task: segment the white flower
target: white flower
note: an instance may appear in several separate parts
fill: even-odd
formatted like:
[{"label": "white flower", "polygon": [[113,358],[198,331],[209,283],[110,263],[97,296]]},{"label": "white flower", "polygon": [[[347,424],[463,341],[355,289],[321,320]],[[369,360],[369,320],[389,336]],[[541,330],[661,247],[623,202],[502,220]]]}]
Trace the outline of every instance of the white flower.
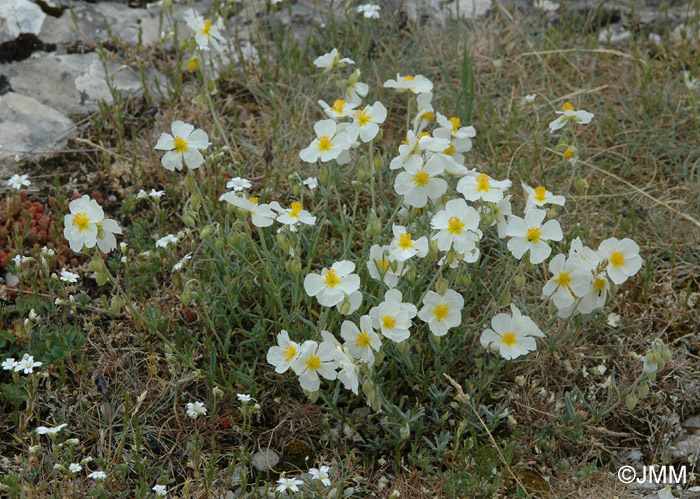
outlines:
[{"label": "white flower", "polygon": [[291,365],[291,363],[297,359],[300,353],[300,345],[297,343],[290,340],[286,330],[282,330],[277,336],[277,346],[270,347],[267,354],[267,362],[275,367],[275,372],[282,374],[288,370]]},{"label": "white flower", "polygon": [[319,374],[329,380],[334,380],[337,376],[336,370],[337,366],[335,345],[327,341],[322,342],[321,345],[312,340],[307,340],[301,345],[299,355],[291,364],[292,369],[299,378],[302,389],[313,393],[319,389],[320,383]]},{"label": "white flower", "polygon": [[530,263],[535,264],[543,262],[551,253],[551,247],[546,243],[550,240],[559,241],[564,237],[560,226],[557,220],[550,220],[543,224],[546,214],[545,210],[533,209],[525,213],[524,219],[516,216],[511,216],[506,229],[506,234],[511,237],[507,246],[515,258],[521,259],[526,251],[530,250]]},{"label": "white flower", "polygon": [[[437,112],[437,121],[440,127],[436,129],[433,134],[435,137],[444,138],[470,139],[476,136],[476,129],[472,126],[462,126],[461,120],[456,117],[447,118],[447,117]],[[471,141],[469,141],[469,149],[471,149]]]},{"label": "white flower", "polygon": [[318,186],[318,181],[317,177],[307,177],[302,183],[307,186],[310,190],[315,190]]},{"label": "white flower", "polygon": [[152,489],[158,498],[159,497],[165,497],[167,493],[167,489],[165,485],[155,485]]},{"label": "white flower", "polygon": [[358,135],[361,141],[367,143],[372,141],[376,136],[380,130],[379,125],[385,121],[387,114],[387,110],[381,102],[375,100],[374,104],[366,106],[362,109],[358,109],[352,114],[353,122],[347,129],[348,137],[351,142],[357,141]]},{"label": "white flower", "polygon": [[413,241],[412,234],[408,232],[404,226],[397,225],[393,225],[392,229],[394,237],[389,246],[390,256],[394,259],[400,262],[404,262],[414,256],[419,258],[423,258],[427,255],[429,243],[425,236]]},{"label": "white flower", "polygon": [[370,3],[360,5],[356,8],[356,12],[362,13],[365,19],[379,19],[380,17],[379,11],[381,10],[381,6]]},{"label": "white flower", "polygon": [[364,97],[368,94],[369,88],[367,84],[359,81],[361,73],[358,68],[347,80],[341,80],[340,83],[345,93],[346,101],[351,102],[358,106],[361,102],[363,96]]},{"label": "white flower", "polygon": [[433,83],[425,77],[421,75],[412,76],[408,75],[401,77],[401,75],[397,74],[396,80],[392,79],[387,80],[383,85],[384,88],[393,88],[400,92],[410,91],[416,94],[427,93],[432,91],[433,87]]},{"label": "white flower", "polygon": [[569,258],[576,257],[584,268],[592,272],[597,268],[600,258],[596,251],[582,244],[580,237],[578,237],[571,242],[569,254]]},{"label": "white flower", "polygon": [[200,416],[203,416],[207,414],[207,410],[203,403],[196,400],[193,404],[192,402],[186,404],[187,414],[191,418],[195,419]]},{"label": "white flower", "polygon": [[497,350],[507,360],[514,359],[531,351],[535,351],[537,347],[534,337],[541,337],[545,336],[537,326],[529,317],[522,315],[518,308],[511,304],[512,316],[502,312],[493,317],[491,323],[492,329],[488,328],[484,330],[480,338],[480,342],[483,348]]},{"label": "white flower", "polygon": [[218,42],[225,43],[225,40],[219,30],[218,22],[214,25],[210,19],[200,19],[196,14],[186,18],[185,20],[187,24],[195,33],[195,40],[199,48],[203,50],[208,50],[209,44],[220,52],[221,48]]},{"label": "white flower", "polygon": [[20,175],[21,174],[15,174],[6,182],[10,187],[18,191],[24,186],[28,186],[31,185],[31,181],[28,180],[28,175],[24,174]]},{"label": "white flower", "polygon": [[555,11],[559,8],[559,4],[548,0],[534,0],[534,8],[542,10],[546,12],[551,12]]},{"label": "white flower", "polygon": [[312,216],[308,211],[304,209],[301,203],[297,202],[293,202],[288,210],[283,208],[276,201],[270,204],[272,209],[280,213],[276,219],[279,222],[289,226],[291,231],[296,231],[296,224],[301,223],[308,225],[314,225],[316,221],[316,217]]},{"label": "white flower", "polygon": [[3,361],[2,366],[3,370],[14,371],[17,366],[18,366],[18,362],[13,358],[8,358]]},{"label": "white flower", "polygon": [[643,261],[639,254],[639,246],[632,240],[628,238],[621,240],[614,238],[609,238],[602,242],[598,249],[598,254],[601,260],[607,260],[608,263],[606,269],[608,275],[614,284],[620,285],[625,282],[627,278],[636,274],[641,267]]},{"label": "white flower", "polygon": [[341,336],[345,341],[344,345],[352,356],[356,359],[366,363],[371,367],[374,363],[374,355],[373,350],[378,352],[381,347],[381,340],[378,334],[374,330],[372,326],[372,318],[367,315],[363,315],[360,319],[360,329],[351,321],[344,321],[341,326]]},{"label": "white flower", "polygon": [[137,194],[137,199],[144,199],[148,197],[148,193],[144,190],[142,188]]},{"label": "white flower", "polygon": [[393,288],[397,286],[399,277],[403,275],[404,271],[404,265],[391,256],[390,247],[386,245],[382,246],[374,245],[370,249],[369,259],[367,262],[367,266],[370,276],[374,279],[383,281],[388,287]]},{"label": "white flower", "polygon": [[423,165],[422,152],[433,152],[435,153],[443,151],[451,145],[449,139],[441,139],[435,138],[424,132],[417,136],[412,130],[408,130],[406,140],[398,147],[399,156],[393,158],[389,165],[391,170],[410,167],[419,168]]},{"label": "white flower", "polygon": [[449,329],[458,326],[461,322],[461,311],[464,305],[464,300],[463,296],[453,290],[447,289],[444,296],[432,291],[427,292],[423,301],[423,307],[417,314],[420,319],[427,323],[432,334],[436,336],[442,336],[446,335]]},{"label": "white flower", "polygon": [[394,186],[397,193],[404,196],[404,202],[409,206],[417,208],[422,208],[427,204],[428,198],[433,202],[446,192],[448,184],[444,179],[437,177],[444,172],[443,162],[440,158],[434,156],[424,164],[408,163],[405,166],[405,171],[400,173],[396,178]]},{"label": "white flower", "polygon": [[104,253],[108,253],[117,248],[117,244],[115,234],[122,234],[122,231],[117,222],[111,219],[106,218],[96,224],[97,232],[96,243],[100,251]]},{"label": "white flower", "polygon": [[471,253],[474,249],[477,242],[481,239],[482,233],[478,228],[480,217],[474,208],[467,205],[463,199],[454,199],[447,202],[444,209],[435,214],[431,220],[431,227],[439,232],[432,236],[433,241],[437,239],[438,249],[442,251],[448,251],[452,248],[459,253]]},{"label": "white flower", "polygon": [[23,371],[23,374],[32,374],[35,367],[39,367],[44,363],[35,361],[34,360],[33,356],[25,353],[14,368],[14,371],[17,372]]},{"label": "white flower", "polygon": [[332,51],[317,58],[312,63],[317,67],[324,69],[324,72],[327,72],[335,68],[340,68],[345,67],[346,64],[354,64],[354,60],[347,58],[341,58],[337,49],[335,47]]},{"label": "white flower", "polygon": [[64,235],[69,242],[70,248],[75,252],[80,252],[84,246],[88,248],[94,247],[97,243],[98,231],[97,224],[104,219],[104,212],[97,202],[85,194],[81,198],[73,200],[69,205],[70,214],[64,216]]},{"label": "white flower", "polygon": [[337,378],[343,385],[346,389],[350,390],[356,395],[358,394],[359,382],[359,366],[354,361],[348,350],[343,348],[331,334],[326,332],[321,332],[326,341],[332,341],[336,346],[336,360],[339,370],[337,373]]},{"label": "white flower", "polygon": [[71,272],[65,269],[62,269],[60,276],[60,280],[65,282],[74,283],[78,281],[79,275]]},{"label": "white flower", "polygon": [[[349,315],[353,313],[358,310],[362,302],[363,298],[362,292],[359,289],[349,294],[346,294],[344,300],[336,305],[336,310],[344,315]],[[344,308],[347,303],[348,307]]]},{"label": "white flower", "polygon": [[544,296],[550,297],[558,309],[563,309],[574,304],[576,297],[581,297],[586,293],[591,279],[590,272],[578,262],[575,257],[567,259],[564,254],[557,254],[549,263],[549,270],[553,275],[543,288],[543,292]]},{"label": "white flower", "polygon": [[173,266],[172,271],[178,271],[182,269],[186,262],[190,260],[192,257],[192,253],[188,253],[179,261]]},{"label": "white flower", "polygon": [[38,435],[45,435],[54,436],[58,434],[62,429],[68,426],[68,425],[64,423],[53,427],[38,426],[35,431]]},{"label": "white flower", "polygon": [[417,310],[413,303],[402,303],[402,293],[396,289],[390,289],[385,294],[384,301],[377,306],[372,308],[369,314],[372,319],[372,325],[374,329],[381,331],[382,335],[396,342],[400,342],[407,339],[410,335],[409,329],[412,325],[411,319],[416,316]]},{"label": "white flower", "polygon": [[432,103],[433,93],[430,92],[419,94],[416,98],[416,103],[417,109],[415,118],[413,119],[412,126],[415,133],[419,133],[430,123],[435,122],[435,112]]},{"label": "white flower", "polygon": [[339,130],[337,123],[332,119],[318,121],[314,126],[314,130],[317,136],[308,147],[299,152],[299,156],[302,160],[309,163],[313,163],[320,159],[321,162],[327,162],[338,158],[342,153],[350,147],[350,142],[347,133]]},{"label": "white flower", "polygon": [[171,126],[172,135],[163,132],[155,146],[155,149],[169,151],[162,157],[161,162],[164,167],[170,171],[181,170],[183,162],[189,169],[196,169],[205,161],[200,151],[208,148],[209,144],[207,133],[200,129],[196,129],[192,125],[179,121],[174,121]]},{"label": "white flower", "polygon": [[500,202],[480,207],[479,213],[488,212],[490,211],[494,218],[494,219],[490,226],[497,225],[498,237],[504,239],[506,236],[506,230],[508,222],[507,217],[512,216],[512,209],[510,201],[512,195],[509,195],[504,197]]},{"label": "white flower", "polygon": [[572,122],[576,124],[586,124],[590,123],[595,114],[582,110],[575,110],[574,106],[567,101],[563,106],[561,111],[557,111],[555,112],[561,116],[549,123],[550,132],[553,132],[565,126],[568,122]]},{"label": "white flower", "polygon": [[589,280],[588,288],[584,293],[578,305],[577,311],[582,314],[587,314],[604,306],[610,293],[610,285],[606,272],[601,272]]},{"label": "white flower", "polygon": [[315,468],[308,469],[313,481],[314,480],[320,480],[324,486],[328,486],[332,483],[329,478],[329,466],[321,466],[319,469]]},{"label": "white flower", "polygon": [[525,96],[524,99],[526,103],[533,103],[535,100],[537,96],[536,94],[529,94]]},{"label": "white flower", "polygon": [[170,245],[176,245],[179,240],[178,236],[173,234],[169,234],[157,240],[155,244],[155,247],[166,248]]},{"label": "white flower", "polygon": [[[690,72],[685,69],[682,73],[684,84],[689,91],[694,91],[700,89],[700,82],[698,79],[690,77]],[[27,176],[22,176],[25,177]]]},{"label": "white flower", "polygon": [[246,198],[238,195],[233,192],[227,192],[218,198],[234,205],[242,210],[251,214],[251,222],[257,227],[266,227],[270,226],[278,215],[273,210],[270,205],[264,203],[260,205],[258,198],[254,197]]},{"label": "white flower", "polygon": [[153,188],[152,188],[148,195],[153,199],[158,199],[164,195],[166,191],[162,190],[156,190]]},{"label": "white flower", "polygon": [[540,186],[533,188],[522,182],[522,188],[526,191],[527,195],[525,211],[528,211],[534,207],[541,207],[547,204],[553,204],[561,206],[565,205],[565,197],[560,195],[554,195],[544,187]]},{"label": "white flower", "polygon": [[227,182],[226,187],[228,189],[232,189],[237,192],[245,189],[249,189],[252,185],[250,181],[246,179],[239,177],[234,177]]},{"label": "white flower", "polygon": [[252,400],[252,397],[248,394],[239,394],[241,393],[237,394],[237,399],[244,404],[246,404]]},{"label": "white flower", "polygon": [[39,320],[40,318],[40,316],[36,313],[34,309],[32,308],[29,313],[28,315],[28,319],[31,321],[35,322]]},{"label": "white flower", "polygon": [[306,276],[304,282],[304,288],[307,294],[312,297],[316,297],[320,305],[325,306],[334,306],[344,300],[345,296],[350,294],[358,290],[360,285],[360,277],[356,274],[352,274],[355,268],[355,263],[345,260],[334,263],[330,269],[324,268],[320,274],[311,273]]},{"label": "white flower", "polygon": [[498,181],[493,179],[484,173],[478,175],[472,174],[461,178],[457,185],[457,191],[463,195],[466,200],[471,201],[475,201],[479,199],[485,201],[497,203],[504,197],[504,191],[511,186],[511,181],[507,179],[502,181]]},{"label": "white flower", "polygon": [[359,105],[359,101],[346,101],[343,99],[338,99],[334,101],[332,106],[328,105],[325,101],[321,100],[318,101],[319,105],[323,108],[325,114],[330,118],[336,120],[343,118],[352,116],[355,108]]},{"label": "white flower", "polygon": [[303,485],[304,481],[293,478],[280,477],[277,482],[279,484],[274,491],[281,493],[285,493],[285,495],[288,490],[295,493],[299,492],[298,485]]},{"label": "white flower", "polygon": [[105,479],[107,475],[104,471],[94,471],[87,475],[89,479],[90,478],[94,480],[101,480]]}]

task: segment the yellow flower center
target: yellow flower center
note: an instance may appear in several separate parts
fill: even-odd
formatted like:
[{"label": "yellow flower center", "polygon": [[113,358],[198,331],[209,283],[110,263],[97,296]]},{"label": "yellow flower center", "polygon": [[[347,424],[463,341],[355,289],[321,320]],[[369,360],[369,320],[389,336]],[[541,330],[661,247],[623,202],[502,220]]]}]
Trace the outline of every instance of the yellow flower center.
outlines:
[{"label": "yellow flower center", "polygon": [[79,231],[89,230],[89,225],[90,220],[85,212],[78,212],[73,219],[72,225],[77,226]]},{"label": "yellow flower center", "polygon": [[343,99],[339,99],[334,101],[332,108],[331,106],[331,111],[332,111],[338,114],[342,114],[345,106],[345,102]]},{"label": "yellow flower center", "polygon": [[407,139],[406,139],[401,142],[404,145],[409,146],[410,144],[409,140]]},{"label": "yellow flower center", "polygon": [[337,272],[333,269],[329,269],[326,274],[324,284],[329,287],[332,288],[340,284],[340,280],[337,275]]},{"label": "yellow flower center", "polygon": [[460,235],[465,227],[465,223],[461,221],[458,217],[453,216],[449,218],[448,223],[448,233],[455,235]]},{"label": "yellow flower center", "polygon": [[433,311],[433,314],[438,321],[442,321],[443,320],[447,317],[449,310],[448,306],[441,304],[442,305],[437,305]]},{"label": "yellow flower center", "polygon": [[402,77],[402,81],[414,81],[414,77],[409,75]]},{"label": "yellow flower center", "polygon": [[424,137],[431,137],[430,133],[426,132],[421,132],[423,133],[419,134],[418,139],[419,140]]},{"label": "yellow flower center", "polygon": [[297,352],[296,348],[292,345],[288,345],[284,350],[283,353],[285,361],[289,361],[295,357]]},{"label": "yellow flower center", "polygon": [[201,32],[203,35],[210,36],[210,30],[212,26],[212,21],[210,20],[206,20],[205,19],[203,28],[201,28]]},{"label": "yellow flower center", "polygon": [[176,136],[173,141],[175,151],[179,154],[186,153],[188,149],[188,142],[180,136]]},{"label": "yellow flower center", "polygon": [[311,355],[305,363],[305,364],[308,368],[309,371],[313,371],[318,370],[321,366],[321,362],[320,357],[312,355]]},{"label": "yellow flower center", "polygon": [[556,283],[563,287],[568,287],[571,281],[570,275],[569,271],[565,273],[560,273],[558,277],[555,280]]},{"label": "yellow flower center", "polygon": [[567,111],[571,111],[575,110],[574,106],[570,103],[568,101],[563,105],[562,110],[562,111],[566,112]]},{"label": "yellow flower center", "polygon": [[386,259],[378,259],[377,258],[376,263],[378,269],[382,274],[386,273],[390,265],[390,261]]},{"label": "yellow flower center", "polygon": [[454,145],[450,145],[450,146],[443,150],[442,153],[447,155],[451,156],[455,154],[455,149]]},{"label": "yellow flower center", "polygon": [[398,245],[401,249],[405,250],[409,248],[413,248],[412,238],[410,233],[406,232],[401,234],[400,234],[399,238]]},{"label": "yellow flower center", "polygon": [[248,200],[254,204],[257,205],[259,202],[259,198],[255,197],[249,197]]},{"label": "yellow flower center", "polygon": [[362,348],[368,348],[370,345],[371,340],[367,332],[363,331],[356,338],[356,346]]},{"label": "yellow flower center", "polygon": [[422,187],[428,184],[429,180],[429,175],[423,171],[419,171],[414,177],[413,180],[416,185],[420,187]]},{"label": "yellow flower center", "polygon": [[455,133],[457,132],[461,125],[461,121],[458,117],[453,117],[449,119],[449,120],[452,126],[452,130],[454,134]]},{"label": "yellow flower center", "polygon": [[355,117],[358,122],[360,126],[364,126],[369,122],[371,118],[365,111],[366,110],[359,110],[355,112]]},{"label": "yellow flower center", "polygon": [[295,218],[299,218],[298,213],[303,210],[303,207],[301,203],[297,202],[292,202],[291,207],[290,217]]},{"label": "yellow flower center", "polygon": [[394,316],[386,316],[382,318],[382,323],[384,328],[389,329],[393,329],[396,325],[396,320]]},{"label": "yellow flower center", "polygon": [[319,142],[318,147],[319,151],[329,151],[332,146],[332,145],[331,141],[327,135],[323,135],[318,138]]},{"label": "yellow flower center", "polygon": [[195,58],[191,58],[193,59],[190,59],[187,65],[187,70],[190,72],[194,72],[198,67],[197,59]]},{"label": "yellow flower center", "polygon": [[570,151],[572,150],[568,148],[563,151],[563,156],[565,160],[570,160],[574,155],[573,151]]},{"label": "yellow flower center", "polygon": [[546,188],[541,186],[534,189],[535,194],[533,198],[539,202],[544,202],[546,198]]},{"label": "yellow flower center", "polygon": [[502,337],[502,338],[501,342],[509,347],[511,347],[517,343],[517,339],[516,336],[513,332],[506,332]]},{"label": "yellow flower center", "polygon": [[537,244],[539,243],[540,238],[542,235],[540,228],[536,227],[532,227],[527,230],[526,235],[526,240],[529,242]]},{"label": "yellow flower center", "polygon": [[428,112],[424,112],[421,116],[421,119],[431,123],[434,121],[435,117],[435,116],[434,112],[430,111],[426,111]]},{"label": "yellow flower center", "polygon": [[611,255],[610,260],[610,262],[615,268],[623,266],[625,261],[625,258],[622,252],[618,251],[616,251]]},{"label": "yellow flower center", "polygon": [[602,278],[598,277],[596,277],[593,283],[593,287],[596,292],[600,292],[604,290],[606,286],[606,280]]},{"label": "yellow flower center", "polygon": [[477,191],[479,192],[486,191],[484,192],[489,192],[490,187],[489,186],[489,179],[487,175],[483,173],[476,178],[477,186]]}]

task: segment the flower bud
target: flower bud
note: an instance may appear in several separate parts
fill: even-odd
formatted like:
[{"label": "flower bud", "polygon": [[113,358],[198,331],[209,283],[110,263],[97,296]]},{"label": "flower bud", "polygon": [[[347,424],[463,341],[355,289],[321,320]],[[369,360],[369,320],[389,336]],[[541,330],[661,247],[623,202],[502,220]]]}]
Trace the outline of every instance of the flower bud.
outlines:
[{"label": "flower bud", "polygon": [[195,220],[191,214],[187,213],[186,213],[182,216],[182,220],[184,224],[188,227],[194,227],[195,225]]},{"label": "flower bud", "polygon": [[630,393],[627,397],[625,402],[628,410],[632,410],[636,407],[638,400],[636,396],[637,395]]},{"label": "flower bud", "polygon": [[406,272],[404,275],[409,282],[411,282],[415,281],[416,277],[416,272],[414,267],[410,267]]},{"label": "flower bud", "polygon": [[191,192],[194,188],[195,181],[194,176],[192,170],[188,170],[188,172],[185,178],[184,183],[186,188],[188,192]]},{"label": "flower bud", "polygon": [[193,193],[190,199],[190,206],[191,206],[193,210],[198,211],[200,211],[199,210],[201,206],[201,198],[198,194],[194,193]]},{"label": "flower bud", "polygon": [[206,84],[208,92],[211,94],[209,95],[215,95],[217,92],[216,82],[213,80],[207,80]]},{"label": "flower bud", "polygon": [[[380,142],[383,137],[383,130],[381,127],[373,140],[375,142]],[[375,168],[378,172],[381,169],[381,165],[378,169],[377,166],[376,158],[382,159],[379,157],[375,157]],[[383,162],[382,160],[382,164],[383,166]]]},{"label": "flower bud", "polygon": [[410,427],[408,423],[405,423],[403,427],[400,430],[400,436],[401,440],[405,440],[409,438],[411,433],[410,431]]},{"label": "flower bud", "polygon": [[328,184],[329,176],[329,172],[328,167],[323,166],[325,167],[322,167],[319,173],[318,178],[320,183],[325,186],[330,185]]},{"label": "flower bud", "polygon": [[501,299],[499,303],[502,306],[506,306],[510,304],[511,302],[511,295],[510,291],[506,290]]},{"label": "flower bud", "polygon": [[295,197],[299,197],[299,196],[301,192],[301,188],[297,183],[293,183],[291,187],[292,192]]},{"label": "flower bud", "polygon": [[366,162],[362,161],[361,161],[358,166],[358,179],[361,183],[367,180],[371,177],[372,173],[370,170],[369,166]]},{"label": "flower bud", "polygon": [[200,235],[200,239],[204,240],[205,239],[213,233],[216,229],[216,224],[211,224],[206,226],[201,230]]},{"label": "flower bud", "polygon": [[215,239],[214,246],[215,250],[220,253],[225,249],[226,243],[225,239],[221,237],[219,237]]},{"label": "flower bud", "polygon": [[583,193],[589,188],[588,184],[585,179],[581,177],[577,177],[574,181],[574,186],[577,192],[579,193]]},{"label": "flower bud", "polygon": [[428,258],[432,260],[436,260],[438,258],[439,252],[437,240],[431,240],[429,244],[429,247]]},{"label": "flower bud", "polygon": [[192,302],[196,296],[195,293],[189,292],[183,292],[180,297],[182,304],[186,307],[188,307]]},{"label": "flower bud", "polygon": [[313,392],[310,392],[306,390],[302,390],[312,403],[315,403],[318,399],[320,393],[318,390]]},{"label": "flower bud", "polygon": [[300,273],[302,269],[302,266],[299,260],[293,259],[295,260],[289,260],[285,263],[285,267],[288,273],[292,275],[296,275]]},{"label": "flower bud", "polygon": [[649,393],[649,387],[647,383],[643,381],[640,385],[638,392],[639,399],[644,399]]},{"label": "flower bud", "polygon": [[343,315],[347,315],[350,311],[351,305],[349,298],[346,297],[342,304],[341,304],[339,312]]},{"label": "flower bud", "polygon": [[435,289],[437,293],[441,296],[445,294],[448,288],[448,282],[443,278],[439,278],[441,279],[438,279],[435,285]]},{"label": "flower bud", "polygon": [[410,350],[410,344],[408,340],[405,340],[398,343],[395,343],[396,350],[403,355],[407,355]]},{"label": "flower bud", "polygon": [[379,220],[375,220],[369,224],[368,225],[366,231],[369,237],[370,236],[376,236],[380,234],[381,233],[382,225],[380,221]]},{"label": "flower bud", "polygon": [[470,274],[465,271],[459,274],[458,273],[458,278],[457,282],[461,284],[462,286],[467,287],[467,288],[471,286],[472,280]]},{"label": "flower bud", "polygon": [[119,314],[121,310],[125,303],[125,302],[120,296],[116,295],[114,295],[111,299],[109,309],[110,307],[110,312],[114,315],[115,315]]},{"label": "flower bud", "polygon": [[521,273],[517,273],[514,278],[514,282],[516,287],[516,289],[521,290],[523,289],[526,283],[526,279],[524,275]]}]

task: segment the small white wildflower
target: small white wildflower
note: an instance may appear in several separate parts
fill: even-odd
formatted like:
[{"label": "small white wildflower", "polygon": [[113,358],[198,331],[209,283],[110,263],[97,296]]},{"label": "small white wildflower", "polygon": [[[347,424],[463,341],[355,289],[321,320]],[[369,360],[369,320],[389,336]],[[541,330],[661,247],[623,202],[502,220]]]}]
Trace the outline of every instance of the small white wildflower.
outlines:
[{"label": "small white wildflower", "polygon": [[165,193],[165,191],[164,190],[160,190],[158,191],[152,188],[148,195],[150,197],[154,199],[158,199],[164,195]]},{"label": "small white wildflower", "polygon": [[104,471],[95,471],[88,474],[88,478],[90,478],[94,480],[101,480],[105,479],[107,475]]},{"label": "small white wildflower", "polygon": [[65,269],[62,269],[60,276],[60,280],[66,282],[70,283],[74,283],[78,281],[79,275],[69,271]]},{"label": "small white wildflower", "polygon": [[203,403],[197,401],[193,403],[191,402],[186,405],[187,413],[188,416],[194,419],[200,416],[203,416],[207,414],[207,410]]},{"label": "small white wildflower", "polygon": [[226,187],[227,189],[231,189],[236,192],[243,191],[243,190],[251,188],[252,184],[249,180],[239,177],[234,177],[227,182]]},{"label": "small white wildflower", "polygon": [[155,485],[152,489],[158,498],[159,497],[165,497],[167,493],[167,489],[165,485]]},{"label": "small white wildflower", "polygon": [[33,356],[25,353],[22,358],[17,364],[14,368],[15,372],[23,371],[23,374],[33,374],[33,368],[42,366],[42,362],[38,362],[34,360]]},{"label": "small white wildflower", "polygon": [[303,182],[303,184],[307,186],[310,190],[315,190],[318,186],[318,181],[317,177],[307,177]]},{"label": "small white wildflower", "polygon": [[31,181],[28,180],[28,175],[22,174],[23,175],[18,174],[14,174],[6,183],[12,188],[19,191],[23,186],[27,186],[31,185]]},{"label": "small white wildflower", "polygon": [[170,244],[174,245],[178,243],[178,239],[177,235],[169,234],[157,240],[155,245],[156,247],[167,248]]},{"label": "small white wildflower", "polygon": [[248,394],[244,394],[238,393],[237,395],[237,399],[244,404],[246,404],[252,400],[252,397]]},{"label": "small white wildflower", "polygon": [[313,468],[309,469],[309,473],[313,480],[320,480],[324,486],[328,486],[332,483],[329,478],[329,466],[322,466],[319,468]]},{"label": "small white wildflower", "polygon": [[80,464],[76,463],[71,463],[69,466],[68,470],[72,473],[74,474],[79,472],[82,470],[82,466]]}]

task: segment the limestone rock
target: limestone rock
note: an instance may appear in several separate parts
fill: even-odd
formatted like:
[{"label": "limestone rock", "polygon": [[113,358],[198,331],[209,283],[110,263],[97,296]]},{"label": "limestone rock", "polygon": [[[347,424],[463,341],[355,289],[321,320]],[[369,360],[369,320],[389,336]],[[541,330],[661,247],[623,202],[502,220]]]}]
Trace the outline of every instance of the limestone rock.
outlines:
[{"label": "limestone rock", "polygon": [[26,33],[39,34],[46,16],[38,5],[28,0],[0,0],[0,43],[14,39],[22,33]]}]

